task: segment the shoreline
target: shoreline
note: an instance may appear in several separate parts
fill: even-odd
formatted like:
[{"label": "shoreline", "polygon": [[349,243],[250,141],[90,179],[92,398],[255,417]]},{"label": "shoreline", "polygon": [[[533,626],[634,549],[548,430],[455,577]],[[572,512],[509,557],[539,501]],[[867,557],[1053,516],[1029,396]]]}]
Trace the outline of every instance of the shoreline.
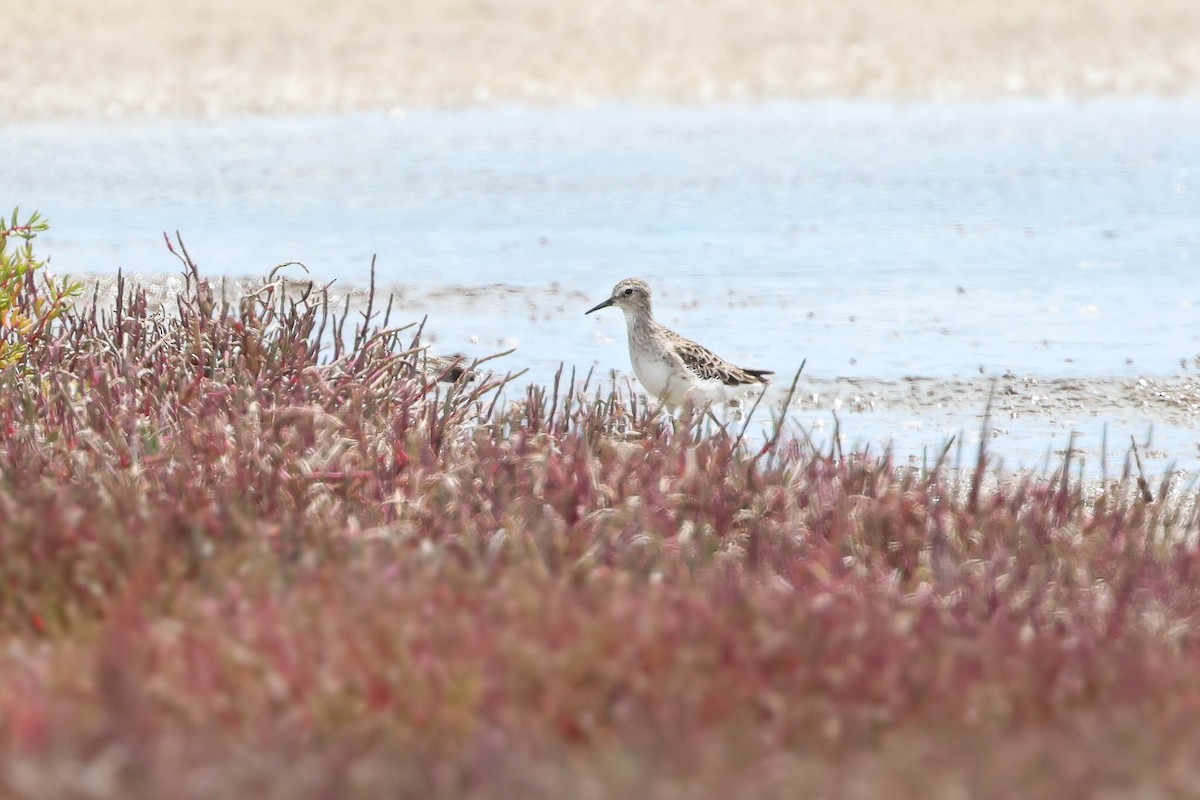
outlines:
[{"label": "shoreline", "polygon": [[816,111],[891,111],[1004,109],[1020,113],[1042,109],[1065,110],[1115,104],[1168,108],[1200,101],[1200,82],[1194,87],[1179,92],[1154,92],[1063,94],[1001,94],[942,97],[926,95],[904,96],[836,94],[738,96],[712,99],[605,96],[577,102],[543,102],[525,97],[499,98],[483,103],[451,103],[405,106],[334,109],[301,107],[265,112],[241,109],[206,116],[166,109],[155,113],[101,114],[84,112],[45,116],[22,116],[19,112],[6,119],[0,128],[56,128],[75,125],[96,128],[151,128],[162,125],[194,126],[287,123],[326,123],[332,120],[388,118],[400,121],[461,115],[544,115],[636,112],[724,114],[743,110],[804,108]]},{"label": "shoreline", "polygon": [[99,7],[74,0],[29,10],[12,0],[0,0],[0,13],[21,21],[21,30],[0,55],[0,98],[11,120],[180,116],[193,118],[485,106],[502,102],[557,106],[620,100],[672,104],[842,97],[884,99],[981,100],[1020,96],[1180,95],[1200,92],[1200,9],[1188,0],[1156,0],[1138,5],[1112,0],[976,2],[950,13],[936,0],[909,0],[883,6],[860,0],[767,1],[748,14],[734,0],[714,0],[703,5],[674,0],[648,6],[628,0],[594,4],[518,0],[504,4],[458,0],[427,6],[365,0],[350,7],[309,0],[298,5],[266,0],[240,5],[185,0],[169,7],[143,0],[124,0]]}]

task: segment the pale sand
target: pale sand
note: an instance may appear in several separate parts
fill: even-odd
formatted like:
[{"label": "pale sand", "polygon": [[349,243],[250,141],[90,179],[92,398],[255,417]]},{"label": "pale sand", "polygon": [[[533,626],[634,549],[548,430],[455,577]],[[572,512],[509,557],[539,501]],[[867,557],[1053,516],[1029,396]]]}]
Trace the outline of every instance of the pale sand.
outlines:
[{"label": "pale sand", "polygon": [[4,120],[71,117],[336,112],[504,102],[573,103],[612,100],[687,102],[781,97],[858,96],[904,99],[1129,93],[1156,94],[1191,93],[1200,88],[1200,3],[1195,0],[751,0],[346,0],[177,0],[55,0],[51,2],[0,0],[6,42],[0,49],[0,125]]}]

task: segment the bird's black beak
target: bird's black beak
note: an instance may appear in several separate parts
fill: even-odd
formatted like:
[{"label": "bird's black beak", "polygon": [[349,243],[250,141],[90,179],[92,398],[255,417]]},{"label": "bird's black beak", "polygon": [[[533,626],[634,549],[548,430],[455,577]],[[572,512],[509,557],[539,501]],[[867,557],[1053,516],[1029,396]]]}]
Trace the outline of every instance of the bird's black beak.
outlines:
[{"label": "bird's black beak", "polygon": [[611,297],[598,304],[585,313],[585,315],[589,314],[601,309],[612,305],[614,301]]}]

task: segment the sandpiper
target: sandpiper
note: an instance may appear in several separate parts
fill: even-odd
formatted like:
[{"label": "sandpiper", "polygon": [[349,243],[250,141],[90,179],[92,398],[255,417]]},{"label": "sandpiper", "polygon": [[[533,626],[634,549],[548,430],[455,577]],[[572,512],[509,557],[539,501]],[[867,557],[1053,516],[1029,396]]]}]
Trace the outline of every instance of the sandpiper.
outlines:
[{"label": "sandpiper", "polygon": [[466,356],[461,353],[454,353],[447,356],[432,355],[426,351],[420,355],[422,371],[427,377],[435,377],[439,381],[445,383],[456,383],[462,380],[469,383],[475,380],[477,376]]},{"label": "sandpiper", "polygon": [[634,373],[647,390],[670,408],[674,409],[684,405],[705,406],[716,403],[727,403],[754,387],[767,384],[772,371],[740,368],[723,359],[704,347],[670,330],[653,319],[651,308],[651,289],[645,281],[635,278],[628,278],[616,284],[610,297],[589,310],[586,315],[609,306],[616,306],[624,312],[627,324],[630,353]]}]

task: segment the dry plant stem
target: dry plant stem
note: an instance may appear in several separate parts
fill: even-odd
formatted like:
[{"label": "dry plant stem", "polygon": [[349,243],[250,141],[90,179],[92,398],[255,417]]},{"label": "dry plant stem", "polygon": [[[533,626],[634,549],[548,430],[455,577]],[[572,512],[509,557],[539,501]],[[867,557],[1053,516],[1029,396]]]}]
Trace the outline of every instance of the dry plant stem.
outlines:
[{"label": "dry plant stem", "polygon": [[[756,461],[764,455],[774,451],[784,433],[787,416],[786,411],[790,408],[795,397],[799,381],[807,363],[807,359],[803,359],[801,364],[795,373],[788,390],[780,407],[779,413],[775,414],[772,423],[772,433],[760,451],[755,457]],[[808,447],[812,450],[812,442],[807,432],[801,426],[800,431],[805,436]],[[739,436],[739,443],[747,428],[744,427]]]},{"label": "dry plant stem", "polygon": [[1152,503],[1154,499],[1146,479],[1138,447],[1134,437],[1130,435],[1131,447],[1135,460],[1138,472],[1137,485],[1143,503]]},{"label": "dry plant stem", "polygon": [[972,512],[978,508],[979,495],[988,462],[987,451],[987,444],[990,433],[990,425],[995,389],[995,380],[993,380],[981,423],[980,434],[980,440],[975,468],[972,474],[972,479],[968,504]]}]

